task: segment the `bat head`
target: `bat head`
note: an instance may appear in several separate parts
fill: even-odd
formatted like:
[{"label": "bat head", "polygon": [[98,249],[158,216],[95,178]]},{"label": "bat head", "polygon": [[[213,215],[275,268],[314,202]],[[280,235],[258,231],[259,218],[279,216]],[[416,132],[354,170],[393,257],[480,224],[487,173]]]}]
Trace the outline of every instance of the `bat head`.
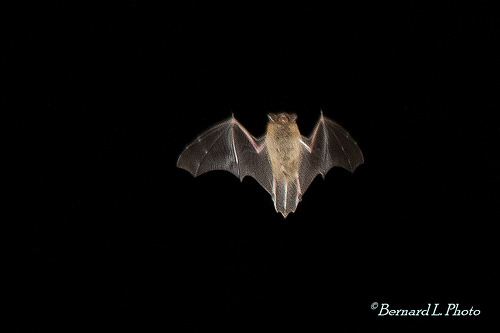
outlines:
[{"label": "bat head", "polygon": [[276,113],[278,114],[270,113],[268,115],[269,121],[272,123],[283,124],[296,123],[297,115],[294,113],[291,114],[282,112],[283,113]]}]

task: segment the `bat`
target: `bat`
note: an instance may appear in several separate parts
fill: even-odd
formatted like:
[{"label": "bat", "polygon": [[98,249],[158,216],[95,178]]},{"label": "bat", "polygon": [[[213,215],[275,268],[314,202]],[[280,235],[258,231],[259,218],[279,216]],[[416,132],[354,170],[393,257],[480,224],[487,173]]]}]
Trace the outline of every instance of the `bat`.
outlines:
[{"label": "bat", "polygon": [[307,137],[301,135],[296,123],[297,115],[285,113],[269,114],[266,134],[258,139],[253,136],[233,117],[220,123],[207,130],[184,149],[177,161],[177,166],[188,171],[195,177],[211,170],[228,170],[242,180],[246,176],[252,176],[270,194],[274,203],[275,210],[286,218],[290,212],[294,212],[313,179],[320,173],[323,177],[332,167],[339,166],[352,172],[365,161],[359,146],[345,129],[332,120],[324,116],[322,111],[320,117],[311,135]]}]

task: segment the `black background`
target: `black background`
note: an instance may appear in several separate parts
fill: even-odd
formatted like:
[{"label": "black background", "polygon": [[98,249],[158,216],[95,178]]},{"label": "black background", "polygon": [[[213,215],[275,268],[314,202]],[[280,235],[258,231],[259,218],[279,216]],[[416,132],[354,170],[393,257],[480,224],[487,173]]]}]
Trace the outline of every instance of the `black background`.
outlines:
[{"label": "black background", "polygon": [[[4,253],[8,311],[3,314],[19,327],[84,328],[204,331],[210,329],[257,332],[313,329],[321,332],[382,330],[394,325],[404,329],[417,326],[428,331],[466,326],[474,330],[496,314],[492,302],[493,271],[499,258],[493,255],[493,227],[498,220],[498,196],[492,189],[498,185],[498,126],[493,117],[498,108],[498,79],[494,49],[499,39],[498,19],[488,2],[390,3],[336,1],[326,5],[305,5],[294,1],[283,5],[148,5],[129,1],[105,5],[66,6],[46,4],[22,8],[5,8],[1,74],[8,84],[2,103],[5,120],[3,192],[8,195],[3,223],[10,241]],[[205,129],[233,114],[256,137],[264,133],[268,112],[296,112],[302,134],[310,134],[321,110],[346,128],[359,143],[366,160],[353,174],[334,167],[324,179],[316,178],[295,212],[285,220],[275,212],[270,196],[250,177],[241,182],[228,172],[217,171],[195,178],[174,164],[185,146]],[[459,303],[461,309],[481,309],[479,317],[380,317],[369,307],[373,302],[389,303],[392,309],[419,309],[438,302],[443,313],[448,303]]]}]

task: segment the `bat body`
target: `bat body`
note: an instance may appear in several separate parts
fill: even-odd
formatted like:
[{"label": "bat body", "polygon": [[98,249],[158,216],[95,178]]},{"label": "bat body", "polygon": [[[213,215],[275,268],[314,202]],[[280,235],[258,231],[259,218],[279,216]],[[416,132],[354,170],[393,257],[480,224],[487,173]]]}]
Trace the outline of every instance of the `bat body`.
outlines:
[{"label": "bat body", "polygon": [[323,177],[333,166],[340,166],[352,172],[364,161],[362,153],[357,144],[350,136],[348,132],[335,122],[321,115],[315,128],[310,137],[305,137],[300,134],[296,121],[297,117],[295,114],[280,113],[268,115],[269,120],[265,136],[258,138],[254,137],[233,117],[213,127],[202,134],[186,148],[179,157],[177,166],[190,172],[194,177],[212,170],[227,170],[238,176],[241,180],[247,175],[256,179],[259,183],[272,197],[276,211],[280,213],[286,218],[290,212],[294,212],[303,195],[315,177],[320,173]]}]

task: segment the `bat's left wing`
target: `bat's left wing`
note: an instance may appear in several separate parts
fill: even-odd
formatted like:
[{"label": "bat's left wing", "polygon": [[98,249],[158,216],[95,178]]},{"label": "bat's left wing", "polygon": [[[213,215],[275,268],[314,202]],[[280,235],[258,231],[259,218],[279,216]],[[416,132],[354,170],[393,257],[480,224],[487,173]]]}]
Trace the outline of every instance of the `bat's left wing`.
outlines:
[{"label": "bat's left wing", "polygon": [[309,138],[302,136],[301,140],[305,148],[302,157],[302,161],[299,173],[299,179],[302,193],[304,193],[316,176],[320,174],[324,177],[327,172],[333,167],[338,166],[342,167],[352,172],[365,161],[362,153],[356,142],[344,128],[332,120],[324,117],[322,112],[320,118],[313,132]]},{"label": "bat's left wing", "polygon": [[241,179],[248,175],[256,179],[259,183],[268,193],[272,194],[272,169],[267,154],[267,150],[264,138],[256,139],[233,117],[231,118],[214,126],[202,134],[195,140],[191,144],[187,146],[178,159],[177,166],[188,171],[195,177],[206,172],[213,170],[224,170],[229,171]]}]

